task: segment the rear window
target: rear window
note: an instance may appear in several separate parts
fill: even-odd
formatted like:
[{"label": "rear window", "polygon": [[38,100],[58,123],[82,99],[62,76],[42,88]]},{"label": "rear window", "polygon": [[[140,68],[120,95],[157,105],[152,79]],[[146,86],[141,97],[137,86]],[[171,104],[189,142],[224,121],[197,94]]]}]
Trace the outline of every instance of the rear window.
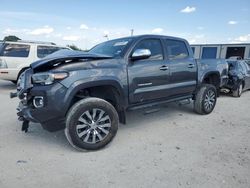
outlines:
[{"label": "rear window", "polygon": [[171,59],[184,59],[188,57],[189,55],[186,45],[183,41],[181,41],[168,39],[166,40],[165,40],[167,48],[168,58]]},{"label": "rear window", "polygon": [[202,52],[202,59],[216,59],[217,53],[217,47],[203,47]]},{"label": "rear window", "polygon": [[42,58],[46,57],[46,56],[51,54],[61,49],[66,49],[64,48],[57,47],[51,46],[38,46],[37,49],[37,56],[38,58]]},{"label": "rear window", "polygon": [[9,44],[5,43],[6,44],[2,44],[2,48],[0,43],[0,56],[13,57],[28,57],[29,55],[30,49],[30,45],[16,44]]}]

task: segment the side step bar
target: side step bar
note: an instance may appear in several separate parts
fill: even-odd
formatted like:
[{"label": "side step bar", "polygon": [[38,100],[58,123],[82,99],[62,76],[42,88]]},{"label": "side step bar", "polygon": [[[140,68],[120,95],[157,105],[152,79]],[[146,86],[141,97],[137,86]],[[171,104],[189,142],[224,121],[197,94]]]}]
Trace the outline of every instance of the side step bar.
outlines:
[{"label": "side step bar", "polygon": [[190,96],[186,96],[172,99],[162,101],[162,100],[160,101],[149,103],[144,104],[140,105],[134,105],[128,108],[128,111],[131,111],[141,109],[155,106],[160,105],[161,105],[172,102],[178,102],[183,100],[192,99],[192,95],[188,95]]}]

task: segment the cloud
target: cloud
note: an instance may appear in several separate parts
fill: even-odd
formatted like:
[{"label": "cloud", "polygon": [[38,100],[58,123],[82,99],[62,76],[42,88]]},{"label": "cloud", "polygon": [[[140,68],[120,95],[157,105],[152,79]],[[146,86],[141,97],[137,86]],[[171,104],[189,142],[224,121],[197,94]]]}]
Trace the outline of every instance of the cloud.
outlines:
[{"label": "cloud", "polygon": [[204,34],[195,34],[197,35],[193,35],[185,37],[189,42],[189,43],[193,44],[198,43],[202,43],[206,42],[206,35]]},{"label": "cloud", "polygon": [[69,26],[65,28],[68,30],[71,30],[71,27]]},{"label": "cloud", "polygon": [[65,36],[64,35],[63,40],[68,41],[78,41],[80,38],[80,36],[72,35],[68,35],[70,36]]},{"label": "cloud", "polygon": [[61,33],[57,33],[53,35],[53,37],[57,37],[58,38],[62,37],[62,34]]},{"label": "cloud", "polygon": [[80,29],[85,29],[86,30],[90,28],[87,26],[88,25],[82,24],[80,25]]},{"label": "cloud", "polygon": [[228,21],[228,24],[231,25],[235,25],[239,22],[235,21],[231,20],[232,21]]},{"label": "cloud", "polygon": [[198,34],[200,35],[195,35],[196,40],[197,39],[201,39],[205,37],[205,35],[203,34]]},{"label": "cloud", "polygon": [[192,7],[188,6],[187,7],[181,10],[180,12],[183,13],[191,13],[195,11],[196,11],[196,7]]},{"label": "cloud", "polygon": [[200,30],[204,30],[204,27],[200,26],[198,26],[197,29]]},{"label": "cloud", "polygon": [[190,39],[187,41],[191,44],[192,44],[196,43],[196,39],[192,38],[194,39]]},{"label": "cloud", "polygon": [[29,33],[28,31],[28,34],[35,35],[45,35],[46,33],[46,35],[51,33],[55,30],[53,28],[48,26],[43,26],[45,27],[35,29],[30,31]]},{"label": "cloud", "polygon": [[231,42],[250,42],[250,34],[245,34],[247,35],[245,35],[240,36],[236,38]]},{"label": "cloud", "polygon": [[13,34],[20,33],[24,33],[28,32],[28,29],[14,29],[9,28],[5,29],[2,33],[5,34]]},{"label": "cloud", "polygon": [[106,30],[102,32],[104,33],[102,34],[106,35],[109,35],[110,33],[110,32]]},{"label": "cloud", "polygon": [[155,34],[159,34],[163,33],[164,30],[161,28],[156,28],[152,30],[151,33]]}]

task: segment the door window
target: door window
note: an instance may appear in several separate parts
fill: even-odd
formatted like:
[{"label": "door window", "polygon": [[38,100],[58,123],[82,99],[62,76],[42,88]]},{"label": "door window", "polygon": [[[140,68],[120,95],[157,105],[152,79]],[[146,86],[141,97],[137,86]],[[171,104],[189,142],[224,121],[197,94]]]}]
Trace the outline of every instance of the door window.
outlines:
[{"label": "door window", "polygon": [[146,60],[163,60],[163,53],[162,46],[160,40],[156,39],[146,39],[142,41],[137,44],[134,50],[134,51],[138,49],[146,49],[150,50],[151,54],[151,56]]},{"label": "door window", "polygon": [[30,45],[16,44],[5,44],[3,48],[0,53],[0,56],[13,57],[28,57],[29,55],[30,49]]},{"label": "door window", "polygon": [[241,62],[240,64],[240,68],[242,72],[246,74],[247,72],[247,68],[244,62]]},{"label": "door window", "polygon": [[167,39],[166,41],[165,39],[167,51],[168,55],[168,57],[170,60],[177,59],[184,59],[188,57],[189,55],[186,45],[183,41],[182,41]]},{"label": "door window", "polygon": [[44,58],[44,57],[53,53],[61,49],[64,49],[62,48],[50,46],[38,46],[37,49],[37,57],[40,58]]},{"label": "door window", "polygon": [[243,63],[239,63],[239,71],[243,73],[245,73],[245,67],[241,64]]}]

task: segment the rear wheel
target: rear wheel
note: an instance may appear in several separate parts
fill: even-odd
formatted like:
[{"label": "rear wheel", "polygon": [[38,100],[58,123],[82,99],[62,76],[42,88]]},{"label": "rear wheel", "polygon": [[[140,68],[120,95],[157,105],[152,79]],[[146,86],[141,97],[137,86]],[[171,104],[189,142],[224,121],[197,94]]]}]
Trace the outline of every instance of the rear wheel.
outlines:
[{"label": "rear wheel", "polygon": [[195,98],[194,105],[194,111],[198,113],[199,114],[208,114],[212,112],[216,104],[217,98],[217,91],[215,87],[215,86],[208,84],[203,84],[197,93]]},{"label": "rear wheel", "polygon": [[241,84],[240,82],[236,90],[233,90],[232,93],[233,97],[240,97],[242,93],[243,89],[243,85],[241,81]]},{"label": "rear wheel", "polygon": [[119,121],[117,112],[113,106],[108,102],[102,99],[96,98],[87,98],[81,100],[74,105],[72,107],[69,111],[67,115],[65,134],[70,144],[75,148],[79,150],[96,150],[101,148],[107,145],[113,139],[117,132],[118,128],[118,123]]}]

